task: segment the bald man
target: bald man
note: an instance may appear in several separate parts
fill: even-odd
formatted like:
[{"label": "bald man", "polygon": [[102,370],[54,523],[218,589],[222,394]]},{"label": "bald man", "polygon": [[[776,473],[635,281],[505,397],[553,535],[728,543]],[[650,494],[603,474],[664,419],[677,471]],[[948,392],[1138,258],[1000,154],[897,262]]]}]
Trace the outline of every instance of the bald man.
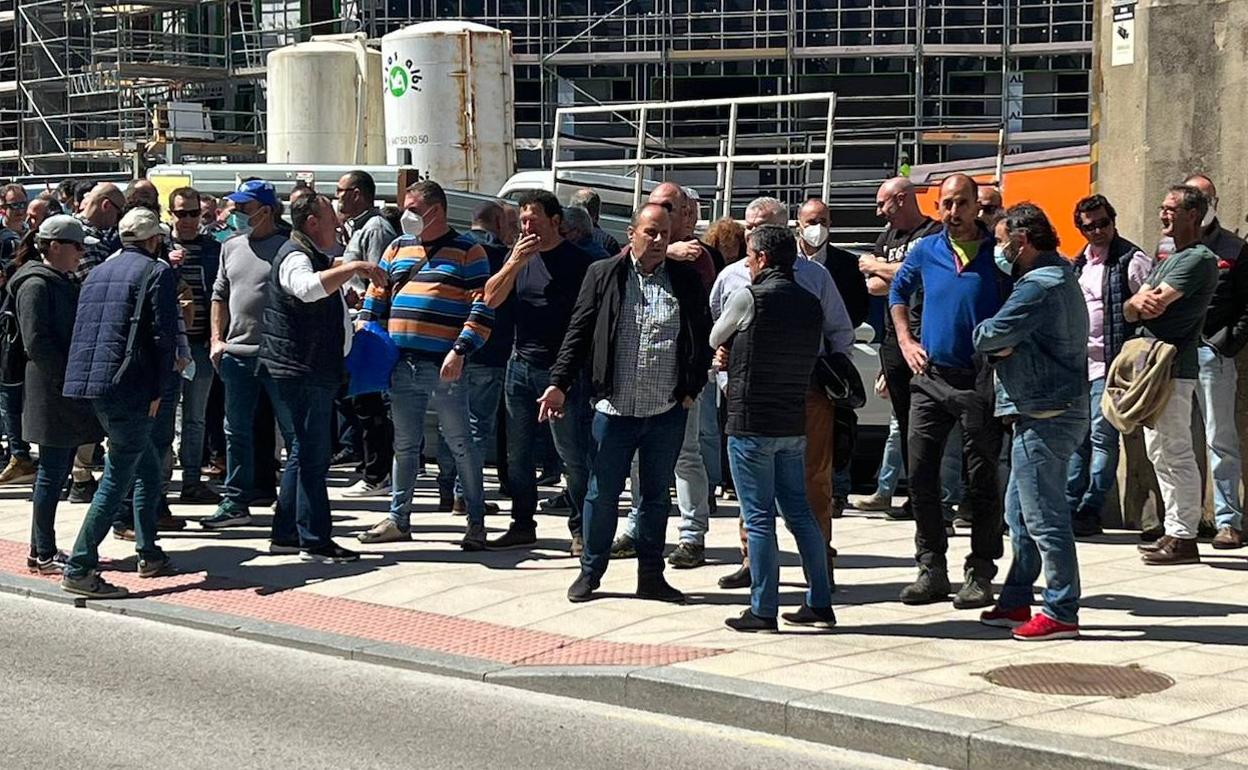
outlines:
[{"label": "bald man", "polygon": [[[872,254],[860,257],[859,268],[866,278],[869,293],[873,296],[887,297],[894,276],[909,253],[923,238],[941,231],[943,225],[920,212],[913,183],[905,177],[896,177],[883,183],[876,194],[877,215],[888,222],[875,243]],[[883,340],[880,349],[881,370],[899,429],[903,464],[908,464],[909,457],[907,436],[909,425],[911,370],[900,350],[895,329],[890,315],[885,313]],[[900,509],[894,509],[889,497],[872,498],[866,509],[884,511],[891,519],[912,519],[912,507],[909,501]],[[910,322],[913,334],[918,335],[922,301],[921,285],[910,298],[911,313]]]},{"label": "bald man", "polygon": [[823,265],[832,276],[849,314],[852,324],[856,327],[866,321],[869,310],[869,296],[865,278],[857,267],[857,258],[851,253],[830,244],[830,209],[824,201],[812,197],[799,208],[797,221],[799,253],[803,257]]},{"label": "bald man", "polygon": [[1205,318],[1199,355],[1200,374],[1196,394],[1204,419],[1209,464],[1214,483],[1214,517],[1218,532],[1212,544],[1216,549],[1235,549],[1243,546],[1243,506],[1239,488],[1243,471],[1240,438],[1236,423],[1236,401],[1239,376],[1236,357],[1248,344],[1248,247],[1243,240],[1221,226],[1216,213],[1217,191],[1212,181],[1204,174],[1193,174],[1183,183],[1199,190],[1208,202],[1209,209],[1203,220],[1200,241],[1218,256],[1218,281]]},{"label": "bald man", "polygon": [[[920,570],[918,579],[900,593],[902,603],[920,604],[944,601],[951,590],[947,572],[948,542],[941,503],[940,463],[947,439],[956,424],[962,427],[965,488],[962,513],[972,520],[971,551],[965,562],[964,581],[952,604],[959,610],[993,605],[992,579],[996,573],[996,560],[1002,556],[1002,506],[997,470],[1003,433],[1000,421],[995,417],[991,368],[974,350],[973,329],[999,310],[1012,285],[993,260],[995,237],[978,220],[977,184],[969,177],[958,173],[946,179],[940,189],[939,207],[945,231],[939,236],[924,238],[910,253],[892,280],[888,302],[900,349],[914,376],[910,383],[909,476],[913,512],[916,522],[916,558]],[[914,336],[910,324],[910,299],[920,282],[925,290],[920,337]]]},{"label": "bald man", "polygon": [[85,197],[79,217],[83,222],[87,236],[97,239],[97,243],[89,247],[82,257],[76,274],[80,280],[85,280],[90,270],[102,262],[109,256],[122,248],[116,227],[126,207],[125,196],[115,184],[103,182],[95,185]]},{"label": "bald man", "polygon": [[995,187],[985,185],[978,187],[977,201],[978,205],[978,219],[991,230],[996,223],[1003,215],[1003,201],[1001,192]]}]

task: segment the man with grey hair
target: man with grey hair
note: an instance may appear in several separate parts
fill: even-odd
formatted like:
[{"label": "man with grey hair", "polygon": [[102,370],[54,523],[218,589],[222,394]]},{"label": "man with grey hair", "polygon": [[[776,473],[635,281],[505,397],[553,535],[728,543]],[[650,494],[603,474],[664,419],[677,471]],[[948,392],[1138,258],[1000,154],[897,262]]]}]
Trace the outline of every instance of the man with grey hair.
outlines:
[{"label": "man with grey hair", "polygon": [[1201,500],[1204,483],[1196,462],[1191,431],[1192,405],[1201,375],[1200,347],[1207,314],[1219,280],[1218,256],[1201,241],[1203,220],[1210,204],[1204,193],[1195,186],[1179,185],[1169,188],[1159,212],[1163,236],[1174,240],[1174,252],[1157,264],[1145,282],[1123,307],[1125,319],[1142,327],[1141,333],[1177,347],[1170,398],[1150,426],[1144,426],[1145,447],[1156,472],[1165,511],[1165,534],[1154,543],[1139,546],[1145,565],[1169,565],[1198,563],[1200,559],[1196,540],[1202,513]]},{"label": "man with grey hair", "polygon": [[561,233],[565,239],[589,254],[595,260],[606,258],[611,255],[593,239],[593,222],[589,213],[583,207],[572,205],[564,208],[564,213],[561,224]]},{"label": "man with grey hair", "polygon": [[[805,425],[806,447],[804,458],[805,486],[808,502],[820,527],[828,553],[830,575],[835,551],[830,548],[832,503],[831,458],[834,421],[834,413],[826,397],[812,386],[808,389],[805,404]],[[830,274],[824,266],[814,260],[798,259],[793,269],[797,284],[819,299],[823,323],[822,351],[850,354],[854,341],[854,330],[843,301]],[[731,295],[753,284],[753,278],[745,259],[728,266],[715,281],[710,298],[712,318],[719,320]],[[746,231],[752,233],[764,225],[788,226],[788,207],[776,198],[762,197],[754,200],[746,208]],[[749,586],[751,582],[747,541],[742,527],[742,568],[718,581],[721,588],[740,588]],[[719,385],[726,390],[726,377]]]},{"label": "man with grey hair", "polygon": [[619,253],[622,245],[615,238],[600,227],[601,199],[597,192],[589,188],[583,188],[576,191],[569,200],[569,206],[581,206],[589,213],[593,223],[593,237],[595,242],[609,255],[613,256]]}]

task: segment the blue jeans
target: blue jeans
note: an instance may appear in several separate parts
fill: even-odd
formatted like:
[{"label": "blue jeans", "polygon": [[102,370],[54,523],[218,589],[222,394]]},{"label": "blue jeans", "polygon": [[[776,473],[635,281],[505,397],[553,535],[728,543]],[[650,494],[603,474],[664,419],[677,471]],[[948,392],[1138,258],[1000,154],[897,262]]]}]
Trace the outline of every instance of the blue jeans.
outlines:
[{"label": "blue jeans", "polygon": [[775,526],[777,507],[796,541],[807,583],[806,605],[813,608],[828,608],[832,605],[826,541],[806,499],[804,476],[805,437],[728,436],[729,459],[746,527],[752,580],[751,593],[751,610],[758,618],[775,619],[778,613],[779,557]]},{"label": "blue jeans", "polygon": [[885,445],[877,480],[876,496],[892,498],[899,483],[904,474],[904,465],[901,447],[901,435],[898,421],[895,415],[890,418],[889,432]]},{"label": "blue jeans", "polygon": [[[161,504],[168,486],[167,468],[165,462],[173,442],[176,428],[176,414],[182,379],[176,375],[168,380],[152,425],[151,439],[161,463],[161,485],[157,502],[157,519],[163,513]],[[138,508],[135,504],[134,488],[131,486],[118,510],[114,522],[115,529],[120,530],[132,528],[139,512]]]},{"label": "blue jeans", "polygon": [[619,499],[629,475],[634,454],[638,455],[640,482],[640,511],[636,544],[639,577],[662,575],[664,567],[662,555],[666,523],[670,512],[670,488],[673,483],[675,466],[685,434],[687,410],[678,403],[666,412],[647,418],[611,416],[598,412],[593,414],[592,433],[596,448],[584,506],[584,547],[580,572],[588,577],[596,588],[607,568],[619,517]]},{"label": "blue jeans", "polygon": [[414,493],[422,443],[426,410],[431,406],[437,414],[440,432],[453,455],[463,490],[470,524],[484,524],[484,497],[481,459],[471,438],[468,389],[463,380],[448,383],[440,380],[440,364],[430,359],[404,355],[399,359],[392,375],[391,394],[392,416],[394,427],[394,458],[392,472],[393,488],[390,517],[403,532],[410,529],[411,500]]},{"label": "blue jeans", "polygon": [[8,449],[11,456],[30,461],[31,457],[31,445],[22,439],[22,428],[21,424],[23,407],[24,385],[0,385],[0,416],[4,432],[8,440]]},{"label": "blue jeans", "polygon": [[143,398],[130,394],[109,399],[99,399],[93,402],[98,419],[109,438],[104,470],[99,486],[84,521],[65,571],[72,578],[79,579],[98,566],[98,548],[114,522],[130,484],[134,483],[136,552],[144,559],[164,557],[156,542],[157,507],[162,496],[163,478],[162,461],[153,439],[154,419],[148,415],[149,403]]},{"label": "blue jeans", "polygon": [[267,375],[263,378],[272,382],[276,392],[275,409],[279,405],[290,417],[293,430],[293,442],[289,444],[286,465],[283,473],[278,500],[279,516],[275,518],[272,536],[275,542],[291,543],[296,537],[302,549],[313,549],[331,545],[332,521],[326,483],[330,463],[332,438],[331,419],[336,384],[308,378],[290,379],[271,379]]},{"label": "blue jeans", "polygon": [[1243,510],[1239,489],[1241,478],[1241,452],[1235,414],[1237,379],[1236,359],[1223,357],[1211,347],[1202,346],[1198,349],[1200,369],[1196,394],[1203,415],[1209,464],[1213,482],[1215,523],[1219,528],[1226,526],[1238,530],[1242,529]]},{"label": "blue jeans", "polygon": [[[1090,402],[1089,412],[1090,418],[1088,434],[1071,457],[1069,464],[1066,493],[1068,507],[1075,519],[1086,519],[1098,523],[1106,500],[1116,482],[1120,448],[1120,434],[1104,416],[1100,408],[1106,380],[1102,377],[1091,381],[1089,386]],[[1233,410],[1234,392],[1234,377],[1232,374],[1231,405]]]},{"label": "blue jeans", "polygon": [[568,492],[572,509],[568,524],[570,533],[577,536],[582,530],[581,511],[588,489],[591,458],[588,424],[591,409],[585,379],[578,381],[566,395],[564,416],[549,422],[549,428],[538,422],[538,399],[550,384],[549,370],[514,356],[508,362],[504,387],[507,423],[509,487],[512,497],[512,514],[514,525],[520,528],[533,528],[537,505],[534,448],[540,446],[540,431],[549,430],[568,477]]},{"label": "blue jeans", "polygon": [[[675,468],[675,484],[678,508],[680,512],[679,541],[697,546],[704,546],[710,520],[708,475],[702,463],[700,440],[700,417],[704,409],[702,393],[689,409],[681,449]],[[638,499],[634,496],[633,505],[628,515],[624,535],[636,542],[638,536],[638,524],[640,513]],[[635,471],[632,475],[634,490],[640,487]]]},{"label": "blue jeans", "polygon": [[39,462],[33,492],[31,548],[30,555],[42,558],[51,558],[57,551],[54,524],[61,491],[67,481],[76,451],[75,447],[65,448],[39,445]]},{"label": "blue jeans", "polygon": [[[505,368],[468,363],[464,368],[462,380],[468,391],[470,434],[479,459],[483,464],[489,447],[493,444],[505,372]],[[439,489],[444,495],[453,493],[456,498],[464,497],[462,484],[458,480],[454,457],[446,441],[439,432],[437,456]]]},{"label": "blue jeans", "polygon": [[711,376],[700,397],[699,426],[700,447],[703,464],[706,472],[709,488],[713,489],[722,483],[723,477],[718,409],[718,397],[719,393],[715,377]]},{"label": "blue jeans", "polygon": [[198,484],[202,479],[203,452],[206,427],[206,411],[215,373],[211,363],[207,343],[191,343],[191,350],[195,368],[195,378],[190,381],[180,379],[182,386],[181,438],[179,457],[182,467],[183,486]]},{"label": "blue jeans", "polygon": [[1019,416],[1013,426],[1012,462],[1005,503],[1005,514],[1013,550],[1013,559],[999,598],[999,605],[1004,611],[1031,605],[1034,584],[1044,568],[1045,586],[1042,594],[1045,614],[1062,623],[1077,623],[1080,593],[1080,580],[1070,513],[1064,494],[1064,489],[1069,458],[1087,434],[1089,421],[1086,414],[1069,412],[1058,417],[1039,419]]},{"label": "blue jeans", "polygon": [[252,497],[255,483],[254,474],[254,447],[253,420],[260,389],[264,388],[273,404],[274,414],[284,441],[288,447],[293,444],[294,436],[290,414],[280,402],[272,379],[260,377],[257,370],[258,359],[224,354],[221,359],[219,371],[225,390],[225,411],[224,430],[226,438],[226,451],[227,469],[222,491],[223,505],[236,509],[245,509]]}]

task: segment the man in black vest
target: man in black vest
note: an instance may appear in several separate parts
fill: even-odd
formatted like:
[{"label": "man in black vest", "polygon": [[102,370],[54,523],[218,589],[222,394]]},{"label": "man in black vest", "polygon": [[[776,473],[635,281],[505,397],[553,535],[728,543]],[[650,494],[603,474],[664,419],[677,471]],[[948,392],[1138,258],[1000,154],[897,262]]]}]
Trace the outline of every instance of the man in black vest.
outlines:
[{"label": "man in black vest", "polygon": [[301,560],[338,563],[357,560],[359,555],[334,543],[326,481],[331,452],[331,419],[333,399],[343,377],[343,360],[351,338],[341,287],[355,276],[383,284],[387,278],[378,266],[364,259],[336,265],[324,252],[335,244],[337,219],[330,201],[320,194],[301,197],[290,207],[294,230],[273,261],[267,289],[269,296],[263,317],[263,332],[259,353],[261,377],[272,377],[278,398],[290,415],[295,435],[282,478],[273,535],[274,544],[298,542]]},{"label": "man in black vest", "polygon": [[788,623],[829,627],[835,624],[824,538],[806,499],[804,472],[806,412],[794,406],[805,402],[814,365],[820,348],[823,311],[819,299],[798,284],[793,276],[797,245],[789,228],[777,225],[761,225],[748,235],[746,262],[753,284],[731,295],[709,338],[720,362],[728,358],[728,416],[726,426],[729,458],[747,529],[751,562],[751,607],[725,623],[740,632],[774,632],[777,628],[779,569],[774,514],[778,506],[796,540],[809,587],[802,609],[784,616]]},{"label": "man in black vest", "polygon": [[1107,369],[1123,345],[1135,332],[1135,325],[1125,319],[1122,306],[1142,285],[1153,268],[1153,259],[1134,244],[1122,237],[1116,230],[1116,211],[1104,196],[1094,194],[1079,201],[1074,211],[1075,224],[1087,240],[1087,245],[1076,258],[1075,270],[1089,317],[1088,370],[1091,421],[1089,433],[1070,461],[1067,486],[1067,501],[1071,510],[1073,530],[1077,538],[1101,534],[1101,514],[1106,498],[1116,483],[1120,443],[1119,433],[1104,417],[1101,407]]}]

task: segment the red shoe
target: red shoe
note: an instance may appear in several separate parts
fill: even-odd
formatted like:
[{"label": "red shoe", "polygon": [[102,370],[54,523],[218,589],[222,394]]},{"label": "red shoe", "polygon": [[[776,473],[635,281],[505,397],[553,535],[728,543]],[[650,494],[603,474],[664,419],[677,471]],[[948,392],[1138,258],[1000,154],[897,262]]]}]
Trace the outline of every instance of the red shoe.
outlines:
[{"label": "red shoe", "polygon": [[1051,618],[1045,614],[1041,613],[1013,631],[1013,638],[1022,641],[1040,641],[1078,638],[1079,632],[1077,624],[1071,624],[1063,623]]},{"label": "red shoe", "polygon": [[998,605],[989,610],[985,611],[980,615],[980,623],[987,626],[1013,629],[1028,623],[1032,618],[1030,606],[1024,606],[1009,610],[1004,610]]}]

